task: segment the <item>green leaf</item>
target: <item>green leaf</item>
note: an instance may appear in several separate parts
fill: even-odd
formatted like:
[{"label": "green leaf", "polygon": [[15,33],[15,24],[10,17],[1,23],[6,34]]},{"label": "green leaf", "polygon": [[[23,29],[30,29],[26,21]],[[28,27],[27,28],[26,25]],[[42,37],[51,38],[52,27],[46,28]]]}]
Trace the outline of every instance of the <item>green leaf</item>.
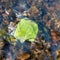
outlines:
[{"label": "green leaf", "polygon": [[34,41],[35,37],[36,38],[38,31],[38,26],[35,22],[30,20],[31,19],[25,18],[21,19],[21,20],[17,25],[16,32],[15,30],[14,36],[17,40],[18,39],[20,38],[20,42],[22,39],[23,43],[25,40]]}]

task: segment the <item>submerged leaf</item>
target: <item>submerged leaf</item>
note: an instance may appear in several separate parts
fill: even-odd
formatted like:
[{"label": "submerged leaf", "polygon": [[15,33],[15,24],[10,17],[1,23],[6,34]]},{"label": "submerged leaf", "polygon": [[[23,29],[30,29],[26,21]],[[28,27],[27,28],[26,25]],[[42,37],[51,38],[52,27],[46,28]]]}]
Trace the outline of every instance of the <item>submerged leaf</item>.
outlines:
[{"label": "submerged leaf", "polygon": [[38,25],[34,22],[27,18],[25,18],[21,19],[21,20],[17,25],[16,32],[15,30],[14,37],[18,39],[23,40],[23,42],[26,40],[28,40],[32,42],[33,39],[33,42],[36,37],[38,32]]}]

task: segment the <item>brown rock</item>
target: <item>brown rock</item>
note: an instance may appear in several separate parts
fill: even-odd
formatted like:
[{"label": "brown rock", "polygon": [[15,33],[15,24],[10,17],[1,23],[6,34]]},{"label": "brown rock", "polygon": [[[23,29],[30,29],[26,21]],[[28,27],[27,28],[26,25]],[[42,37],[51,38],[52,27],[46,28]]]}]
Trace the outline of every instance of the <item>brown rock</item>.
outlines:
[{"label": "brown rock", "polygon": [[30,56],[30,54],[26,53],[25,53],[22,55],[17,56],[17,59],[20,60],[25,60],[29,58]]}]

